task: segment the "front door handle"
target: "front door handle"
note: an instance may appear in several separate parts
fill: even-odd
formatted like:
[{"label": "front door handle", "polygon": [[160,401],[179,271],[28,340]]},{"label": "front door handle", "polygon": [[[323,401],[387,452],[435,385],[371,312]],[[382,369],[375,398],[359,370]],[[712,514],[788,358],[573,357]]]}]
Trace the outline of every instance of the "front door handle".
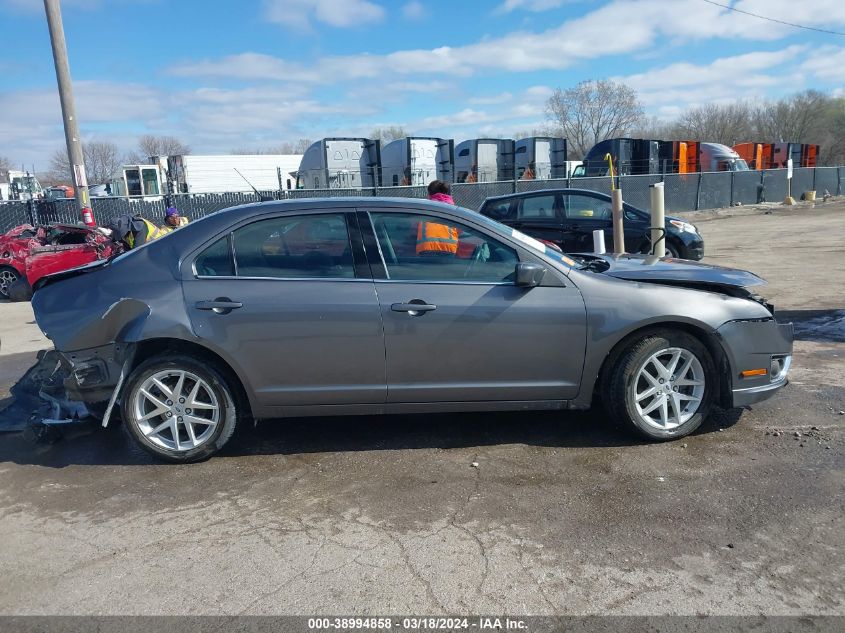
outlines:
[{"label": "front door handle", "polygon": [[234,309],[238,309],[243,307],[243,302],[233,301],[225,297],[220,297],[211,301],[198,301],[195,305],[196,309],[201,310],[210,310],[218,314],[228,314]]},{"label": "front door handle", "polygon": [[430,311],[436,310],[437,306],[432,304],[429,304],[422,300],[418,299],[414,299],[407,303],[395,303],[391,305],[391,310],[397,312],[405,312],[412,316],[419,316]]}]

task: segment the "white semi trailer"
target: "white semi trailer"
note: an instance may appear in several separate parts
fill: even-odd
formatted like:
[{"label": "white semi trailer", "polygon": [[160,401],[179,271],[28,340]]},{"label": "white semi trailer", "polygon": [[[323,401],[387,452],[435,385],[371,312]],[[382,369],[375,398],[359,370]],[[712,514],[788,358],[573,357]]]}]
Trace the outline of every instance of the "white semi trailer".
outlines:
[{"label": "white semi trailer", "polygon": [[455,146],[455,183],[487,182],[513,180],[515,175],[514,150],[515,142],[511,139],[500,139],[483,138],[466,140]]},{"label": "white semi trailer", "polygon": [[336,137],[321,139],[310,146],[303,155],[297,174],[297,188],[312,189],[324,189],[347,188],[357,189],[380,186],[381,182],[380,172],[381,168],[381,145],[379,140],[363,138]]},{"label": "white semi trailer", "polygon": [[451,183],[453,179],[454,169],[454,140],[431,137],[407,137],[389,142],[381,149],[382,181],[383,186],[414,186],[427,185],[434,180],[440,180]]},{"label": "white semi trailer", "polygon": [[558,179],[567,178],[569,174],[569,165],[567,161],[567,142],[565,138],[549,137],[528,137],[516,141],[515,146],[516,177],[528,179]]},{"label": "white semi trailer", "polygon": [[180,193],[202,194],[209,193],[230,193],[292,189],[295,185],[295,174],[301,161],[302,155],[175,155],[155,157],[150,164],[123,166],[120,176],[112,184],[112,193],[116,195],[147,198]]}]

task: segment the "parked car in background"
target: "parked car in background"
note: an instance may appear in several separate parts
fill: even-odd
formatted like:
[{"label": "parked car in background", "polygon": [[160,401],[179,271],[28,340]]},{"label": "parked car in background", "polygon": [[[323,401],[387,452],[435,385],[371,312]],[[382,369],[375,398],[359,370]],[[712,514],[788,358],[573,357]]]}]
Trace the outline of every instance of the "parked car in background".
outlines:
[{"label": "parked car in background", "polygon": [[[333,198],[244,205],[208,215],[168,235],[118,256],[47,277],[37,283],[32,305],[39,327],[53,342],[67,371],[66,394],[102,410],[112,397],[120,404],[125,432],[144,449],[164,460],[186,462],[204,459],[222,448],[242,421],[317,415],[586,409],[599,399],[613,418],[644,437],[660,441],[681,437],[697,429],[715,404],[736,408],[768,398],[786,384],[792,349],[792,326],[775,323],[771,307],[743,287],[766,282],[746,271],[640,255],[569,258],[522,233],[464,208],[408,198]],[[436,254],[424,248],[434,240],[443,245]]]},{"label": "parked car in background", "polygon": [[[606,242],[612,245],[613,235],[611,196],[604,193],[580,189],[548,189],[488,198],[482,205],[479,213],[536,238],[556,244],[566,253],[593,252],[593,230],[604,230]],[[694,225],[681,219],[667,215],[665,219],[666,237],[666,256],[699,261],[704,255],[704,244],[703,239]],[[623,208],[624,214],[625,244],[628,251],[636,253],[649,253],[651,247],[648,235],[651,223],[649,213],[624,202]]]},{"label": "parked car in background", "polygon": [[38,280],[47,275],[106,258],[119,251],[119,247],[101,231],[78,225],[60,225],[32,226],[27,224],[16,227],[0,237],[0,299],[26,300],[31,296],[31,288]]}]

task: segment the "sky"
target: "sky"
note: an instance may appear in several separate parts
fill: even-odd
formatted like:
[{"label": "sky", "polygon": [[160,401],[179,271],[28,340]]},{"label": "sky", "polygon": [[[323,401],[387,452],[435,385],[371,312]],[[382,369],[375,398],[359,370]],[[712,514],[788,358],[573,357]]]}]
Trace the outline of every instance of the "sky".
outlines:
[{"label": "sky", "polygon": [[[62,0],[61,5],[82,140],[114,141],[123,150],[134,149],[139,134],[172,135],[187,143],[195,154],[226,153],[236,149],[265,148],[301,138],[368,135],[376,127],[400,125],[414,135],[462,139],[529,131],[545,124],[545,104],[555,88],[565,89],[590,78],[625,82],[637,91],[647,114],[670,120],[688,107],[713,102],[774,99],[810,88],[845,97],[845,36],[795,28],[721,8],[703,0],[435,0]],[[49,156],[65,142],[43,0],[0,0],[0,156],[38,171],[49,168]],[[845,3],[841,0],[720,0],[738,9],[814,28],[845,32]]]}]

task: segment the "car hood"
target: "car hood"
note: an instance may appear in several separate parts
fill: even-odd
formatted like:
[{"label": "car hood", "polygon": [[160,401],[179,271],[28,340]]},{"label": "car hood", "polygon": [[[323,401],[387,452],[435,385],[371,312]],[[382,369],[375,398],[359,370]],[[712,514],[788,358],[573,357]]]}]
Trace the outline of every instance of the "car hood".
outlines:
[{"label": "car hood", "polygon": [[696,285],[742,287],[765,285],[766,281],[751,272],[704,263],[665,257],[661,258],[653,255],[636,255],[632,254],[614,255],[609,254],[601,255],[588,254],[579,257],[594,258],[607,263],[607,269],[601,272],[606,275],[626,280],[661,283],[676,283],[680,285]]}]

